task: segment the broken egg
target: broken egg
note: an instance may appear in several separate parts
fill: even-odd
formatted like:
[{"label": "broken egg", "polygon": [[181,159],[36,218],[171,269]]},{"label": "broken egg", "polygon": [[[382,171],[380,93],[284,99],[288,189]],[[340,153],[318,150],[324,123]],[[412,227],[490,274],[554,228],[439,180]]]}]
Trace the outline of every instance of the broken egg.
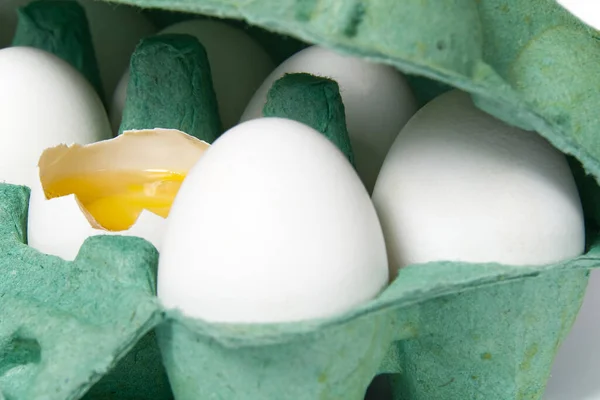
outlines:
[{"label": "broken egg", "polygon": [[116,234],[142,237],[159,249],[165,224],[174,198],[187,173],[210,145],[181,131],[159,128],[151,130],[137,130],[124,132],[120,137],[87,145],[61,145],[45,150],[38,161],[39,180],[31,189],[28,223],[28,244],[40,251],[73,261],[86,237],[102,234]]}]

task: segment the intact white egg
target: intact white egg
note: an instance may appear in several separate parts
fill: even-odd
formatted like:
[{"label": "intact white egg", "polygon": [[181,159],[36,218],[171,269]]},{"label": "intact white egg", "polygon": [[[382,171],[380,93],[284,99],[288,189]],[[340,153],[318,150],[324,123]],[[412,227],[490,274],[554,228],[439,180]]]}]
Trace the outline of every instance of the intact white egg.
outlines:
[{"label": "intact white egg", "polygon": [[[225,130],[236,125],[247,103],[265,78],[274,68],[273,62],[264,49],[242,30],[222,22],[211,20],[190,20],[175,24],[163,30],[160,34],[188,34],[197,38],[206,50],[211,70],[214,88],[218,103],[220,116]],[[125,73],[113,98],[111,109],[111,118],[114,132],[118,131],[125,102],[126,90],[129,74]]]},{"label": "intact white egg", "polygon": [[511,127],[477,109],[467,93],[451,91],[433,100],[416,114],[397,137],[384,163],[373,194],[373,199],[383,226],[392,275],[399,268],[410,264],[444,260],[479,263],[494,262],[512,265],[537,265],[553,263],[580,255],[584,249],[584,225],[582,209],[577,189],[565,157],[538,134]]},{"label": "intact white egg", "polygon": [[125,108],[127,95],[127,90],[128,84],[130,77],[130,71],[128,67],[120,80],[117,85],[113,94],[112,99],[109,110],[109,117],[111,126],[114,133],[118,134],[119,130],[122,120],[122,115]]},{"label": "intact white egg", "polygon": [[591,274],[583,302],[572,329],[560,347],[554,361],[549,380],[543,400],[600,400],[600,382],[598,378],[598,372],[600,368],[600,343],[598,339],[600,335],[600,271],[594,270]]},{"label": "intact white egg", "polygon": [[47,185],[57,180],[83,176],[100,171],[128,172],[133,171],[171,171],[185,174],[210,145],[182,132],[169,129],[154,129],[152,130],[126,131],[120,137],[84,146],[69,146],[61,145],[45,150],[39,162],[39,171],[36,182],[31,189],[28,218],[28,245],[44,253],[55,255],[67,260],[75,259],[83,242],[90,236],[99,235],[122,235],[143,237],[160,250],[167,219],[150,211],[143,209],[133,224],[126,230],[110,231],[97,224],[74,194],[47,199]]},{"label": "intact white egg", "polygon": [[263,116],[262,112],[267,98],[267,94],[274,82],[285,74],[303,72],[332,79],[338,83],[345,110],[347,127],[354,154],[357,171],[368,191],[372,191],[378,174],[385,157],[396,136],[417,109],[416,101],[405,79],[400,72],[389,66],[373,63],[361,58],[342,55],[328,49],[316,46],[312,46],[293,55],[271,73],[252,98],[242,116],[240,121],[245,121]]},{"label": "intact white egg", "polygon": [[382,231],[373,205],[359,178],[343,154],[322,134],[301,123],[281,118],[264,118],[243,123],[231,129],[217,140],[194,167],[184,182],[173,204],[159,262],[158,295],[166,307],[179,309],[189,316],[215,322],[260,323],[291,321],[328,317],[348,310],[376,296],[388,282],[387,262]]},{"label": "intact white egg", "polygon": [[44,149],[63,143],[89,143],[111,137],[111,132],[109,122],[103,106],[98,96],[92,87],[82,75],[67,63],[52,54],[36,49],[24,47],[10,47],[0,50],[0,130],[2,134],[0,149],[0,181],[15,184],[30,185],[36,173],[37,162]]},{"label": "intact white egg", "polygon": [[600,29],[600,5],[597,1],[583,0],[556,0],[560,5],[584,23],[599,31]]},{"label": "intact white egg", "polygon": [[155,33],[156,29],[147,17],[142,14],[142,10],[122,4],[118,4],[97,0],[78,0],[86,11],[95,52],[105,94],[108,100],[116,87],[124,71],[128,68],[130,58],[140,40]]},{"label": "intact white egg", "polygon": [[[113,92],[118,82],[129,63],[129,59],[139,40],[155,32],[155,28],[149,20],[142,14],[141,10],[124,5],[95,0],[77,0],[85,9],[88,22],[105,94],[109,97]],[[24,6],[31,2],[30,0],[2,0],[0,4],[0,48],[9,46],[13,38],[17,23],[17,8]]]}]

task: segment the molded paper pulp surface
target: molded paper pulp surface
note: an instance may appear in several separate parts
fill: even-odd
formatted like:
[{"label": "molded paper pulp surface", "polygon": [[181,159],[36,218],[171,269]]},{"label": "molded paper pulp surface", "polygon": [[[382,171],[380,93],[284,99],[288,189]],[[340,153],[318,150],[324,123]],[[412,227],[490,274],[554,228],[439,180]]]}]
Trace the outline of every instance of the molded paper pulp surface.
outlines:
[{"label": "molded paper pulp surface", "polygon": [[26,46],[38,48],[54,54],[69,63],[86,77],[98,93],[100,97],[104,98],[103,90],[87,18],[83,7],[74,1],[66,0],[40,0],[34,1],[18,10],[18,22],[12,46]]},{"label": "molded paper pulp surface", "polygon": [[147,38],[141,41],[131,59],[131,77],[127,89],[127,100],[119,132],[137,129],[169,128],[178,129],[211,144],[223,131],[217,108],[217,102],[212,82],[210,68],[205,49],[196,38],[189,35],[170,34]]},{"label": "molded paper pulp surface", "polygon": [[292,119],[303,123],[322,133],[336,145],[354,166],[354,157],[346,126],[344,105],[342,101],[338,84],[334,81],[308,74],[301,73],[299,74],[288,74],[274,82],[268,93],[267,101],[263,109],[263,117],[278,117]]},{"label": "molded paper pulp surface", "polygon": [[[178,398],[204,398],[213,392],[219,398],[359,399],[377,370],[397,373],[399,399],[443,398],[458,399],[473,393],[498,393],[504,398],[537,398],[545,379],[554,350],[571,325],[585,287],[588,270],[598,262],[598,247],[593,247],[588,254],[570,262],[539,268],[443,263],[408,267],[400,272],[399,278],[376,300],[345,315],[329,320],[267,326],[225,326],[206,324],[169,313],[157,332],[173,390]],[[0,265],[4,278],[0,287],[2,312],[2,365],[0,383],[4,397],[18,399],[75,399],[110,370],[145,333],[163,318],[153,294],[157,252],[146,242],[136,238],[100,236],[87,239],[77,259],[72,263],[39,253],[23,244],[28,189],[4,184],[0,188],[0,246],[6,258]],[[145,369],[148,398],[167,393],[156,358],[152,356],[153,337],[146,337],[148,357],[141,356],[123,371],[130,380],[115,379],[105,395],[115,399],[129,385],[136,385],[134,368]]]},{"label": "molded paper pulp surface", "polygon": [[[509,123],[537,131],[572,159],[587,216],[589,244],[585,255],[567,262],[541,267],[437,263],[402,268],[397,279],[377,299],[342,316],[327,320],[266,326],[223,326],[187,319],[175,312],[163,313],[154,296],[156,251],[140,238],[90,237],[73,264],[37,252],[23,245],[28,191],[22,187],[0,185],[0,310],[0,389],[5,399],[78,399],[97,381],[87,399],[134,399],[141,380],[155,387],[141,398],[161,400],[170,397],[151,328],[157,326],[156,335],[173,394],[179,399],[292,399],[296,400],[361,399],[369,382],[378,373],[390,373],[396,400],[462,400],[467,399],[540,400],[554,355],[570,328],[581,303],[590,270],[600,264],[600,248],[597,244],[596,182],[583,171],[600,178],[600,121],[595,114],[600,107],[600,43],[597,32],[583,25],[551,0],[516,1],[484,0],[420,1],[300,0],[120,0],[125,3],[241,19],[258,26],[395,66],[408,74],[418,98],[424,102],[453,85],[472,94],[478,106]],[[273,39],[274,48],[284,43]]]},{"label": "molded paper pulp surface", "polygon": [[[110,370],[159,319],[158,306],[153,296],[155,289],[156,250],[142,239],[121,237],[92,237],[86,241],[75,262],[67,262],[53,256],[44,255],[25,245],[27,208],[29,188],[0,184],[0,269],[2,276],[0,283],[0,389],[6,399],[78,399],[92,385]],[[155,381],[146,381],[147,386],[160,385]]]}]

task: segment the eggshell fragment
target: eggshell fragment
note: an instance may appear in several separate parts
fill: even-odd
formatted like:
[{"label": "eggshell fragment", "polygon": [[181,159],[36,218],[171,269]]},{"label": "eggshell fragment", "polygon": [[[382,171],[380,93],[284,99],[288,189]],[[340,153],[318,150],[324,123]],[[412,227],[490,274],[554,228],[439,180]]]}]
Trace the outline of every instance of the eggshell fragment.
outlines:
[{"label": "eggshell fragment", "polygon": [[142,211],[134,225],[125,231],[108,231],[99,226],[79,202],[74,194],[48,199],[44,191],[44,183],[73,175],[105,170],[143,171],[152,169],[186,173],[210,145],[180,131],[167,129],[150,130],[128,131],[117,138],[85,146],[77,145],[70,146],[62,145],[47,149],[42,155],[39,162],[39,178],[32,190],[29,207],[28,228],[28,241],[29,245],[45,253],[52,254],[71,261],[75,258],[83,241],[89,236],[104,234],[138,236],[147,240],[160,249],[166,219],[146,210]]},{"label": "eggshell fragment", "polygon": [[83,76],[66,62],[51,54],[37,49],[25,47],[12,47],[0,50],[0,130],[2,137],[0,144],[0,180],[8,183],[24,185],[32,185],[35,180],[37,162],[44,149],[63,143],[69,144],[76,143],[86,144],[111,137],[109,122],[103,106],[96,92]]},{"label": "eggshell fragment", "polygon": [[189,316],[217,322],[249,323],[294,321],[332,316],[346,311],[376,296],[388,281],[386,252],[380,225],[372,203],[358,176],[341,151],[319,132],[299,122],[278,118],[263,118],[246,122],[231,129],[217,140],[189,173],[173,204],[159,262],[158,294],[166,307],[180,309]]},{"label": "eggshell fragment", "polygon": [[564,155],[537,134],[509,126],[477,109],[467,94],[457,91],[451,91],[433,100],[416,114],[397,137],[384,163],[373,194],[373,199],[383,226],[392,275],[399,268],[410,264],[444,260],[479,263],[494,262],[512,265],[540,265],[554,263],[580,255],[584,249],[585,236],[582,208],[575,182]]},{"label": "eggshell fragment", "polygon": [[400,72],[389,66],[371,62],[361,58],[342,55],[331,50],[316,46],[312,46],[297,53],[278,66],[265,80],[249,102],[240,120],[245,121],[263,116],[262,111],[267,99],[267,94],[274,82],[285,74],[304,72],[334,80],[338,83],[345,109],[347,127],[355,157],[357,171],[368,191],[371,192],[384,159],[395,138],[405,124],[417,109],[416,101],[405,79]]}]

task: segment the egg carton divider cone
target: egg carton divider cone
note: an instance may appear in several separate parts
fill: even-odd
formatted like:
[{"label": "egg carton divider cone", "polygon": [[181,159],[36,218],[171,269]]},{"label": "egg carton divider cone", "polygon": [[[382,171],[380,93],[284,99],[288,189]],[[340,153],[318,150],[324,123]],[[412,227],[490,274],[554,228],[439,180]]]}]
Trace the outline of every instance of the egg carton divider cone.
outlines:
[{"label": "egg carton divider cone", "polygon": [[94,48],[90,34],[88,21],[83,7],[76,2],[57,0],[45,1],[34,1],[18,9],[19,16],[15,34],[11,46],[29,46],[50,52],[69,63],[86,77],[104,102],[105,96],[94,52]]},{"label": "egg carton divider cone", "polygon": [[[178,399],[196,399],[207,393],[223,399],[361,399],[370,380],[378,373],[391,373],[395,400],[541,399],[554,354],[573,323],[584,294],[590,270],[600,265],[600,246],[595,242],[598,218],[592,206],[598,192],[597,182],[580,176],[579,183],[591,237],[585,255],[566,262],[540,267],[438,263],[407,266],[378,298],[346,314],[332,319],[280,325],[219,325],[186,318],[175,312],[164,312],[154,296],[154,270],[158,253],[144,241],[135,238],[99,237],[88,239],[73,264],[38,253],[24,245],[28,191],[23,187],[0,185],[0,267],[4,277],[0,285],[2,318],[0,336],[0,390],[7,399],[77,399],[124,356],[145,333],[155,327],[173,392]],[[415,0],[368,2],[359,0],[302,2],[293,0],[244,2],[230,1],[119,0],[130,4],[247,20],[251,24],[387,64],[423,77],[413,80],[416,93],[437,94],[435,81],[470,92],[480,108],[511,124],[536,130],[560,150],[578,160],[589,174],[600,178],[600,121],[594,116],[600,105],[600,81],[594,68],[600,63],[600,45],[593,32],[549,0],[523,2],[498,0],[429,2]],[[63,284],[74,289],[74,296],[63,298],[54,288]],[[20,359],[5,356],[14,353],[15,344],[23,344]],[[56,327],[66,335],[48,335],[46,327]]]},{"label": "egg carton divider cone", "polygon": [[3,277],[0,284],[2,319],[0,325],[0,385],[3,395],[10,399],[42,398],[69,399],[79,398],[108,371],[161,319],[157,301],[152,296],[155,290],[155,271],[157,264],[157,252],[150,244],[140,238],[130,237],[92,237],[85,242],[75,261],[68,262],[56,257],[42,254],[26,245],[26,223],[29,188],[2,184],[0,188],[0,246],[3,256],[0,266]]}]

